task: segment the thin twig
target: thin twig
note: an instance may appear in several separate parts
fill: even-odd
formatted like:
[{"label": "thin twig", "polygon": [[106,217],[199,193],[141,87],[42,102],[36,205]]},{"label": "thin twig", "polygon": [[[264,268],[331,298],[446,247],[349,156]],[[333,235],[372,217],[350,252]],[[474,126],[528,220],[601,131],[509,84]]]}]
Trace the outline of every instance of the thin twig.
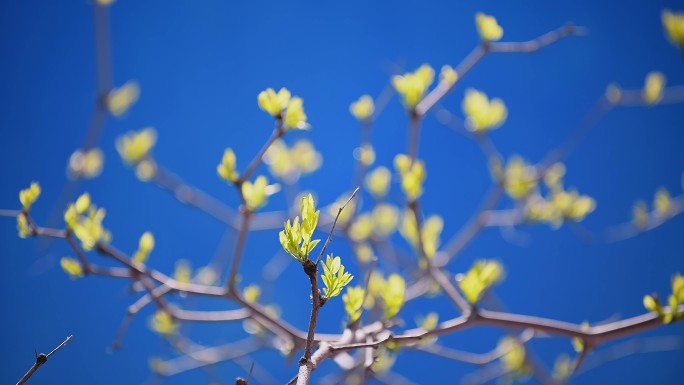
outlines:
[{"label": "thin twig", "polygon": [[209,194],[195,187],[191,186],[178,176],[160,166],[158,166],[153,179],[154,183],[159,187],[168,191],[174,195],[174,197],[184,204],[197,209],[205,213],[219,221],[235,228],[235,219],[237,216],[234,210]]},{"label": "thin twig", "polygon": [[120,327],[116,337],[109,350],[118,350],[132,319],[139,311],[152,302],[152,295],[163,295],[171,291],[172,289],[166,285],[160,285],[154,289],[152,293],[148,293],[141,297],[134,303],[128,307],[126,315]]},{"label": "thin twig", "polygon": [[73,339],[73,335],[70,335],[60,344],[49,353],[47,354],[41,353],[36,356],[36,361],[33,365],[21,379],[17,383],[17,385],[22,385],[37,371],[39,367],[46,363],[49,358]]},{"label": "thin twig", "polygon": [[244,183],[244,181],[248,180],[261,163],[264,155],[272,144],[277,140],[283,136],[285,132],[282,128],[282,121],[278,120],[276,123],[276,127],[272,132],[271,136],[250,163],[243,174],[239,178],[235,183],[239,185],[240,184]]},{"label": "thin twig", "polygon": [[[448,94],[455,86],[458,82],[452,84],[444,82],[440,82],[440,84],[421,100],[415,108],[416,114],[423,116]],[[460,79],[475,66],[474,65],[482,59],[486,54],[486,52],[482,45],[477,45],[455,69]]]},{"label": "thin twig", "polygon": [[671,219],[684,213],[684,194],[682,194],[671,198],[671,205],[669,213],[666,215],[659,214],[655,209],[648,213],[648,216],[643,227],[639,227],[632,221],[609,227],[605,232],[604,238],[607,243],[611,243],[625,240],[631,238],[659,227]]},{"label": "thin twig", "polygon": [[559,147],[551,151],[540,163],[540,167],[543,171],[555,163],[565,159],[575,150],[591,131],[614,106],[605,96],[601,96],[595,103],[589,112]]},{"label": "thin twig", "polygon": [[581,35],[586,34],[586,29],[582,27],[578,27],[571,23],[567,23],[567,24],[555,30],[546,33],[532,40],[525,42],[496,42],[488,44],[488,51],[492,53],[532,53],[561,39],[573,35]]},{"label": "thin twig", "polygon": [[495,184],[489,191],[477,212],[447,243],[443,252],[440,252],[435,264],[438,266],[444,266],[462,251],[475,237],[486,224],[486,212],[494,208],[500,200],[503,195],[503,187],[499,184]]},{"label": "thin twig", "polygon": [[227,284],[227,288],[228,292],[234,292],[235,290],[237,280],[237,276],[241,258],[243,251],[248,230],[251,213],[249,210],[244,210],[242,216],[243,220],[238,235],[238,237],[233,255],[233,258],[231,263],[231,267]]},{"label": "thin twig", "polygon": [[332,239],[332,236],[337,222],[343,210],[347,205],[355,196],[359,190],[360,186],[355,189],[351,195],[343,205],[339,208],[336,216],[334,220],[330,231],[327,239],[315,263],[317,266],[320,261]]},{"label": "thin twig", "polygon": [[605,349],[596,351],[587,359],[581,369],[572,375],[575,376],[582,374],[606,363],[626,357],[635,354],[679,350],[684,349],[684,337],[671,335],[667,336],[649,337],[640,339],[635,339],[611,346]]},{"label": "thin twig", "polygon": [[246,339],[214,347],[203,347],[191,351],[187,350],[183,351],[184,355],[164,361],[161,361],[156,364],[157,373],[164,376],[170,376],[190,370],[215,364],[224,361],[232,360],[244,356],[257,350],[263,346],[251,336]]},{"label": "thin twig", "polygon": [[418,156],[419,143],[420,137],[420,130],[421,116],[411,110],[410,117],[409,137],[408,144],[408,155],[412,164]]},{"label": "thin twig", "polygon": [[22,211],[20,210],[10,210],[0,209],[0,217],[15,217],[19,215]]},{"label": "thin twig", "polygon": [[[527,42],[507,42],[483,44],[478,45],[455,69],[461,79],[468,72],[488,53],[526,53],[533,52],[552,43],[569,36],[583,31],[582,29],[571,24],[566,25],[547,33]],[[451,91],[458,82],[450,84],[445,82],[440,82],[438,86],[434,89],[419,102],[415,109],[416,113],[421,116],[425,115],[429,111]]]}]

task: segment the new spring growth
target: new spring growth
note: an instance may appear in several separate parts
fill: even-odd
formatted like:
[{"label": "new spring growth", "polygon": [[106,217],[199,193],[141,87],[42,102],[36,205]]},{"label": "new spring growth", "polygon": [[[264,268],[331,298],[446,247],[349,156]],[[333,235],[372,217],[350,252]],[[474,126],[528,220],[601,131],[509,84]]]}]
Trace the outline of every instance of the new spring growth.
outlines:
[{"label": "new spring growth", "polygon": [[383,374],[389,371],[393,366],[396,360],[397,355],[388,348],[388,346],[383,346],[374,353],[374,360],[370,368],[374,374]]},{"label": "new spring growth", "polygon": [[79,278],[83,276],[83,269],[80,263],[76,259],[69,257],[63,257],[60,261],[60,265],[63,270],[68,274],[71,279],[75,279]]},{"label": "new spring growth", "polygon": [[84,193],[79,197],[75,203],[69,205],[65,212],[64,217],[67,229],[73,232],[76,237],[80,240],[83,248],[87,251],[91,250],[99,243],[108,243],[111,239],[111,234],[103,227],[102,222],[106,213],[104,208],[98,208],[92,204],[88,193]]},{"label": "new spring growth", "polygon": [[373,221],[373,234],[381,239],[385,239],[395,231],[397,227],[399,216],[399,209],[392,205],[385,203],[379,203],[374,208],[371,214]]},{"label": "new spring growth", "polygon": [[460,274],[456,277],[460,288],[468,302],[473,305],[477,303],[485,291],[495,284],[502,280],[504,273],[503,267],[498,261],[485,260],[481,260],[475,262],[469,271],[464,275]]},{"label": "new spring growth", "polygon": [[272,175],[284,181],[289,184],[296,182],[301,175],[312,173],[318,169],[321,165],[323,160],[322,155],[318,152],[310,141],[302,139],[297,141],[290,147],[282,140],[275,140],[266,152],[263,157],[264,162],[269,166],[269,170]]},{"label": "new spring growth", "polygon": [[503,101],[499,98],[495,98],[490,101],[486,94],[470,87],[466,92],[462,104],[462,109],[466,117],[466,126],[468,130],[477,133],[484,133],[490,130],[498,128],[503,124],[507,117],[507,109]]},{"label": "new spring growth", "polygon": [[280,116],[282,111],[287,108],[290,102],[291,94],[289,90],[285,88],[281,88],[277,94],[271,87],[258,94],[258,104],[260,108],[274,117]]},{"label": "new spring growth", "polygon": [[571,358],[567,354],[563,354],[556,359],[552,372],[552,376],[556,383],[565,384],[574,371],[574,364]]},{"label": "new spring growth", "polygon": [[440,74],[440,82],[443,82],[450,86],[450,87],[454,85],[458,79],[458,73],[452,67],[448,65],[444,65],[441,69]]},{"label": "new spring growth", "polygon": [[[653,216],[658,219],[666,219],[672,215],[674,209],[671,195],[666,188],[659,188],[654,196],[653,203]],[[650,217],[649,213],[649,209],[647,205],[643,200],[639,200],[632,206],[632,223],[636,229],[644,231],[648,226]]]},{"label": "new spring growth", "polygon": [[405,73],[404,75],[397,75],[392,78],[392,83],[395,89],[402,99],[403,104],[412,111],[423,98],[428,88],[432,83],[434,79],[434,70],[428,64],[424,64],[414,72]]},{"label": "new spring growth", "polygon": [[394,164],[395,168],[399,173],[401,177],[401,184],[408,201],[414,201],[422,195],[423,191],[422,185],[427,176],[424,164],[421,160],[416,159],[412,161],[407,155],[399,154],[394,159]]},{"label": "new spring growth", "polygon": [[666,218],[673,214],[673,208],[672,199],[668,191],[664,188],[660,188],[656,193],[654,197],[653,208],[654,206],[655,215],[660,218]]},{"label": "new spring growth", "polygon": [[507,185],[509,194],[518,199],[525,198],[525,215],[528,220],[548,223],[553,229],[558,228],[563,224],[564,220],[581,221],[597,207],[594,199],[587,195],[580,195],[575,189],[565,190],[563,186],[563,177],[565,173],[565,166],[561,163],[557,163],[548,168],[543,176],[543,180],[548,190],[547,196],[543,197],[538,194],[530,196],[530,192],[537,188],[535,167],[528,166],[521,160],[514,162],[510,160],[507,172]]},{"label": "new spring growth", "polygon": [[679,49],[684,51],[684,13],[675,13],[668,10],[663,10],[661,17],[663,26],[667,36],[671,42],[679,48]]},{"label": "new spring growth", "polygon": [[147,260],[151,252],[154,248],[155,242],[154,237],[152,233],[146,230],[142,235],[139,240],[139,245],[138,250],[134,253],[133,260],[139,263],[144,264]]},{"label": "new spring growth", "polygon": [[644,87],[642,91],[642,98],[647,104],[652,105],[659,103],[662,99],[666,82],[666,78],[662,73],[654,71],[648,74],[645,80]]},{"label": "new spring growth", "polygon": [[108,110],[113,116],[118,117],[124,115],[139,98],[140,89],[136,81],[128,81],[121,87],[112,89],[108,94],[106,98],[106,106]]},{"label": "new spring growth", "polygon": [[635,227],[640,230],[645,230],[648,225],[649,216],[647,203],[641,200],[635,203],[632,208],[632,222]]},{"label": "new spring growth", "polygon": [[596,205],[595,200],[589,196],[585,195],[579,195],[576,190],[564,191],[563,190],[552,193],[550,201],[554,208],[558,213],[559,219],[568,219],[574,221],[581,221],[590,213],[595,209]]},{"label": "new spring growth", "polygon": [[650,311],[655,312],[662,318],[664,324],[668,324],[674,321],[678,321],[684,318],[684,311],[679,311],[678,308],[680,304],[684,303],[684,277],[678,272],[671,280],[672,293],[669,295],[667,304],[669,308],[667,311],[660,303],[656,295],[646,295],[643,299],[643,303],[645,308]]},{"label": "new spring growth", "polygon": [[16,220],[17,218],[17,228],[18,234],[20,238],[24,238],[28,237],[32,235],[32,232],[27,219],[26,214],[22,212],[22,213],[18,214]]},{"label": "new spring growth", "polygon": [[221,163],[217,167],[217,174],[224,180],[231,183],[236,181],[239,176],[236,170],[236,158],[235,154],[231,148],[225,148]]},{"label": "new spring growth", "polygon": [[534,167],[519,156],[512,156],[509,160],[503,172],[504,186],[506,192],[512,199],[521,199],[525,197],[537,188],[537,174]]},{"label": "new spring growth", "polygon": [[391,180],[391,174],[389,170],[385,167],[379,166],[372,171],[368,174],[365,180],[365,186],[369,193],[376,199],[382,199],[386,196],[389,191],[390,184]]},{"label": "new spring growth", "polygon": [[271,87],[263,91],[258,94],[258,104],[260,108],[276,118],[282,118],[284,129],[305,129],[309,128],[307,121],[307,117],[303,109],[303,102],[301,98],[297,97],[292,97],[290,91],[285,88],[281,88],[277,94]]},{"label": "new spring growth", "polygon": [[144,159],[137,164],[135,170],[135,174],[138,179],[143,182],[147,182],[153,179],[157,172],[157,166],[153,159]]},{"label": "new spring growth", "polygon": [[370,213],[358,214],[354,221],[349,228],[349,236],[352,241],[356,242],[360,242],[365,240],[372,235],[374,222],[372,217]]},{"label": "new spring growth", "polygon": [[499,343],[497,347],[498,352],[501,354],[500,360],[505,373],[514,377],[523,377],[529,375],[532,371],[531,367],[527,364],[525,346],[516,339],[512,337],[504,337]]},{"label": "new spring growth", "polygon": [[431,312],[426,315],[422,317],[418,317],[416,320],[416,324],[420,327],[427,331],[433,330],[438,326],[439,316],[436,312]]},{"label": "new spring growth", "polygon": [[[436,312],[431,312],[424,316],[420,316],[416,317],[416,322],[417,326],[422,328],[427,331],[432,331],[438,326],[439,316]],[[423,339],[420,343],[420,345],[428,345],[434,343],[437,339],[436,335],[431,337]]]},{"label": "new spring growth", "polygon": [[301,98],[297,97],[293,97],[290,102],[287,108],[283,117],[283,121],[285,129],[306,129],[310,128],[307,122],[307,116],[304,112],[303,107],[303,102]]},{"label": "new spring growth", "polygon": [[545,222],[555,229],[559,228],[566,219],[575,222],[580,222],[596,208],[596,201],[591,197],[587,195],[579,195],[576,190],[555,192],[549,197],[530,200],[525,208],[525,214],[530,221]]},{"label": "new spring growth", "polygon": [[546,186],[552,191],[557,191],[562,190],[563,186],[563,177],[565,176],[566,170],[565,166],[562,162],[557,162],[550,166],[546,171],[543,176],[543,181]]},{"label": "new spring growth", "polygon": [[503,35],[503,29],[498,23],[495,17],[479,12],[475,15],[475,20],[478,33],[483,43],[487,43],[500,40]]},{"label": "new spring growth", "polygon": [[[572,338],[571,342],[571,346],[572,344],[574,350],[578,353],[580,353],[585,350],[586,346],[584,340],[576,337],[577,338]],[[585,332],[589,331],[590,325],[588,321],[583,321],[580,325],[580,329]]]},{"label": "new spring growth", "polygon": [[369,95],[363,95],[356,102],[351,103],[350,108],[350,113],[358,120],[363,123],[370,121],[373,115],[374,111],[374,103],[372,97]]},{"label": "new spring growth", "polygon": [[405,296],[406,284],[404,278],[397,274],[391,274],[384,283],[384,289],[381,294],[385,306],[384,315],[388,320],[394,317],[400,310],[402,308],[405,301]]},{"label": "new spring growth", "polygon": [[348,287],[346,292],[342,298],[344,303],[345,311],[348,315],[350,324],[356,322],[360,317],[363,311],[363,304],[365,295],[365,291],[362,287],[356,286],[358,287]]},{"label": "new spring growth", "polygon": [[149,327],[154,331],[162,335],[169,335],[174,333],[178,329],[178,325],[171,316],[166,311],[162,310],[157,310],[155,314],[150,318],[149,323]]},{"label": "new spring growth", "polygon": [[364,213],[358,215],[348,229],[350,239],[356,242],[362,242],[375,235],[376,239],[385,239],[395,231],[398,221],[399,213],[397,208],[389,204],[381,203],[376,205],[371,213]]},{"label": "new spring growth", "polygon": [[385,290],[386,282],[384,278],[382,273],[376,270],[373,270],[368,280],[367,289],[368,294],[366,297],[363,305],[365,309],[373,309],[376,305],[381,298],[382,300],[382,295]]},{"label": "new spring growth", "polygon": [[192,268],[189,262],[184,259],[179,259],[175,264],[175,268],[173,276],[175,280],[179,282],[189,284],[192,280]]},{"label": "new spring growth", "polygon": [[321,277],[325,285],[323,290],[323,294],[326,299],[332,298],[340,294],[342,289],[354,278],[350,273],[345,272],[345,267],[341,264],[341,260],[339,256],[333,256],[332,254],[327,256],[323,268],[324,273]]},{"label": "new spring growth", "polygon": [[289,219],[284,225],[285,228],[279,234],[279,238],[281,245],[285,251],[302,264],[306,262],[310,253],[320,241],[320,239],[312,240],[312,236],[318,222],[320,211],[316,211],[312,194],[308,194],[302,198],[301,209],[302,222],[300,226],[300,219],[298,215],[291,224]]},{"label": "new spring growth", "polygon": [[426,258],[431,258],[436,252],[441,242],[440,238],[444,223],[442,217],[438,215],[432,215],[423,221],[422,231],[419,240],[418,235],[418,226],[416,222],[415,215],[410,210],[403,213],[402,224],[399,230],[401,234],[412,247],[417,248],[422,244]]},{"label": "new spring growth", "polygon": [[26,238],[32,234],[27,217],[26,216],[31,207],[39,197],[41,193],[41,189],[39,183],[33,181],[28,188],[19,191],[19,200],[22,205],[22,212],[17,215],[17,227],[19,238]]},{"label": "new spring growth", "polygon": [[261,294],[261,290],[259,286],[255,284],[251,284],[243,289],[243,297],[248,303],[252,303],[253,304],[257,303],[259,299]]},{"label": "new spring growth", "polygon": [[137,132],[132,131],[118,138],[116,142],[116,148],[123,161],[129,165],[136,165],[148,157],[157,140],[157,135],[155,129],[151,127],[149,127]]},{"label": "new spring growth", "polygon": [[39,197],[41,193],[41,188],[38,182],[32,182],[29,188],[24,189],[19,192],[19,200],[22,205],[22,209],[24,212],[28,212],[33,204]]},{"label": "new spring growth", "polygon": [[104,164],[104,154],[100,148],[93,148],[86,150],[78,149],[70,156],[67,169],[67,174],[70,179],[75,179],[84,178],[88,179],[98,177],[102,171]]},{"label": "new spring growth", "polygon": [[374,252],[372,248],[369,243],[365,242],[361,242],[354,245],[354,251],[358,261],[363,264],[366,264],[370,262],[374,256]]},{"label": "new spring growth", "polygon": [[376,158],[375,151],[372,145],[366,143],[354,149],[353,155],[355,159],[356,159],[363,165],[368,167],[374,163]]},{"label": "new spring growth", "polygon": [[278,184],[269,185],[266,176],[261,175],[256,178],[254,182],[247,181],[243,182],[241,189],[248,210],[253,212],[262,207],[268,202],[268,197],[279,191],[280,187]]}]

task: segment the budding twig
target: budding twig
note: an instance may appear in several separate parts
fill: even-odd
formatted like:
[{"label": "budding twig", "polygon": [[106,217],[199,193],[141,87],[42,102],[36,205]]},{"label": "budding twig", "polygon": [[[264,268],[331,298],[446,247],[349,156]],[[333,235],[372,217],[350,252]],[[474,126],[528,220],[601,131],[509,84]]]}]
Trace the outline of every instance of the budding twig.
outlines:
[{"label": "budding twig", "polygon": [[33,365],[22,378],[18,381],[16,385],[22,385],[37,371],[39,367],[46,363],[49,358],[73,339],[73,335],[70,335],[59,345],[55,348],[48,354],[41,353],[36,356],[36,361]]},{"label": "budding twig", "polygon": [[[513,42],[489,43],[485,45],[481,44],[475,47],[472,51],[455,69],[461,79],[468,72],[485,56],[489,53],[505,52],[508,53],[528,53],[533,52],[566,37],[583,32],[583,29],[567,23],[566,25],[547,33],[527,42]],[[418,103],[415,109],[416,114],[421,116],[426,114],[430,110],[443,98],[451,91],[458,82],[445,87],[437,87]]]},{"label": "budding twig", "polygon": [[318,286],[318,265],[327,247],[331,241],[335,226],[343,210],[354,197],[361,187],[357,187],[345,203],[339,209],[331,228],[327,239],[315,263],[308,259],[303,263],[304,272],[308,275],[311,286],[312,309],[310,317],[306,343],[304,354],[300,361],[299,376],[297,381],[298,385],[307,385],[309,380],[309,376],[313,368],[311,360],[311,354],[313,346],[318,315],[321,306],[325,304],[325,298],[321,296]]}]

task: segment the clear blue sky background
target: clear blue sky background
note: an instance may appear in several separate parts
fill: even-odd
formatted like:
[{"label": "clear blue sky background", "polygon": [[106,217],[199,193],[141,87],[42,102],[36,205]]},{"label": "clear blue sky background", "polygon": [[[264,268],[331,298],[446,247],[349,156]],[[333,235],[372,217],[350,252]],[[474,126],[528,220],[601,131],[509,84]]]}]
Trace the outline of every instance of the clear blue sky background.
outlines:
[{"label": "clear blue sky background", "polygon": [[[458,115],[464,90],[472,85],[506,101],[510,119],[490,136],[505,155],[519,154],[536,161],[565,138],[611,82],[638,89],[648,71],[661,70],[672,84],[684,84],[682,55],[665,39],[659,18],[662,8],[684,9],[681,1],[553,1],[299,2],[176,2],[119,0],[110,10],[115,85],[135,78],[142,87],[142,97],[123,120],[108,118],[101,144],[107,158],[104,175],[80,186],[108,210],[105,225],[112,230],[116,247],[132,253],[143,230],[153,230],[158,242],[150,264],[171,273],[175,259],[187,258],[197,267],[210,261],[225,230],[221,224],[183,205],[153,185],[140,183],[117,157],[113,140],[126,131],[154,125],[160,134],[155,159],[187,180],[235,207],[236,194],[215,176],[215,168],[225,147],[233,146],[243,167],[268,137],[273,122],[257,108],[256,94],[265,88],[286,86],[303,98],[313,129],[308,135],[325,157],[322,170],[301,180],[302,188],[315,189],[321,202],[328,203],[349,188],[353,170],[352,150],[358,144],[359,128],[348,112],[348,104],[364,93],[379,95],[398,66],[412,70],[423,63],[456,65],[477,43],[473,14],[479,10],[495,15],[505,30],[504,40],[527,40],[571,21],[588,28],[587,36],[569,38],[533,55],[499,55],[485,58],[442,104]],[[88,1],[9,1],[0,3],[0,72],[3,76],[0,100],[0,208],[18,208],[17,192],[34,180],[42,182],[43,194],[33,213],[40,224],[47,221],[64,186],[66,158],[83,142],[96,91],[92,8]],[[135,299],[121,280],[94,278],[71,281],[58,266],[59,258],[70,253],[65,244],[56,241],[44,248],[38,241],[17,239],[14,218],[0,218],[0,288],[4,295],[0,383],[14,383],[32,363],[34,348],[46,352],[71,333],[76,339],[36,374],[33,383],[136,384],[149,381],[148,356],[171,357],[164,341],[146,328],[149,309],[134,320],[120,352],[106,354],[127,308]],[[653,291],[668,295],[671,274],[684,271],[683,218],[677,218],[652,232],[617,244],[582,244],[567,226],[555,232],[543,226],[521,229],[529,240],[524,246],[508,243],[497,230],[486,230],[451,266],[453,272],[465,271],[476,258],[500,258],[509,274],[496,293],[511,311],[579,322],[642,314],[642,296]],[[679,195],[684,164],[684,108],[680,105],[618,109],[608,115],[567,162],[567,183],[596,198],[599,208],[583,223],[590,232],[600,235],[609,226],[629,220],[633,201],[650,198],[660,185]],[[491,183],[482,157],[474,144],[427,117],[422,134],[420,153],[430,169],[423,204],[426,214],[440,212],[445,217],[444,240],[463,226]],[[683,351],[629,357],[578,377],[574,383],[681,384]],[[418,383],[453,383],[476,368],[415,353],[405,353],[397,358],[398,371]],[[292,264],[266,299],[280,303],[286,320],[304,330],[308,318],[307,281]],[[405,151],[407,119],[396,97],[377,122],[374,135],[379,164],[390,165],[394,154]],[[246,280],[258,280],[261,265],[280,249],[275,231],[248,238],[243,274]],[[445,340],[460,349],[481,353],[493,348],[501,333],[478,328]],[[242,338],[240,326],[194,325],[191,331],[201,344],[222,343]],[[536,355],[549,366],[558,354],[572,351],[566,339],[548,339],[532,343]],[[445,319],[456,314],[445,300],[437,299],[407,308],[402,316],[411,324],[415,314],[436,311]],[[255,356],[282,383],[297,370],[271,352]],[[335,300],[323,309],[319,331],[339,332],[342,302]],[[206,381],[200,370],[166,380],[168,385]],[[245,372],[231,364],[220,366],[217,372],[228,381]],[[683,335],[680,325],[660,329],[645,335]],[[352,261],[344,241],[335,241],[331,249]],[[273,197],[267,209],[283,208],[283,195]],[[426,364],[438,365],[438,369],[424,370]],[[94,254],[93,261],[107,263]]]}]

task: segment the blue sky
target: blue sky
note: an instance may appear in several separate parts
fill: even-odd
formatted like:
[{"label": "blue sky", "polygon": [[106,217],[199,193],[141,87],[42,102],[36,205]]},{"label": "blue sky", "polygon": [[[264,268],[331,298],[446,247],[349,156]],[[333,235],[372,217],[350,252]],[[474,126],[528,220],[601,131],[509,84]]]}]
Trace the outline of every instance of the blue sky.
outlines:
[{"label": "blue sky", "polygon": [[[537,162],[572,131],[611,82],[636,90],[650,71],[662,71],[672,85],[684,84],[682,56],[663,35],[660,18],[662,8],[682,11],[682,4],[670,1],[598,2],[587,0],[569,2],[445,1],[384,3],[359,1],[335,2],[175,2],[118,0],[110,9],[114,85],[133,79],[141,85],[141,98],[123,119],[107,118],[100,143],[107,160],[101,177],[81,184],[76,192],[89,191],[96,203],[107,208],[105,224],[114,234],[114,244],[123,251],[134,252],[140,233],[153,231],[158,243],[150,264],[171,273],[175,259],[186,258],[199,267],[212,259],[225,231],[220,223],[184,205],[151,184],[140,183],[117,156],[113,141],[126,131],[154,125],[160,135],[154,157],[168,169],[235,208],[237,195],[216,176],[215,169],[225,147],[234,148],[242,168],[268,137],[273,122],[257,107],[256,94],[267,87],[287,87],[302,98],[313,130],[290,138],[310,138],[324,157],[323,169],[301,180],[300,188],[315,190],[320,201],[328,204],[350,188],[354,167],[352,153],[359,140],[359,126],[348,113],[348,104],[362,94],[379,95],[396,72],[428,63],[434,67],[458,64],[478,42],[473,19],[478,10],[497,16],[507,42],[531,39],[569,21],[587,28],[587,35],[565,39],[535,54],[493,55],[482,60],[441,104],[460,117],[460,103],[467,87],[475,87],[504,100],[510,113],[506,123],[489,136],[506,157],[516,153]],[[0,72],[4,74],[0,126],[0,208],[18,209],[17,192],[34,180],[40,181],[44,193],[32,212],[38,222],[47,224],[66,185],[65,166],[69,156],[84,140],[96,92],[92,6],[88,2],[10,1],[0,3]],[[150,379],[147,361],[150,356],[172,357],[164,341],[146,328],[150,309],[135,319],[120,351],[107,354],[127,307],[135,300],[125,282],[101,277],[72,281],[59,269],[58,259],[71,252],[64,243],[17,239],[13,218],[0,218],[1,288],[7,294],[0,381],[16,381],[33,361],[33,350],[46,351],[72,333],[76,339],[36,374],[34,381],[113,384],[144,383]],[[498,258],[509,272],[495,292],[510,311],[578,322],[642,314],[641,298],[647,293],[668,294],[670,277],[677,271],[684,272],[682,218],[675,218],[655,231],[618,243],[582,243],[568,225],[554,231],[544,226],[521,228],[522,246],[492,228],[483,232],[450,267],[451,272],[464,272],[477,258]],[[684,168],[684,110],[680,104],[616,109],[605,117],[567,161],[566,183],[597,199],[597,210],[581,225],[598,236],[611,226],[629,220],[633,201],[650,199],[661,185],[679,196]],[[444,241],[469,219],[492,181],[477,145],[427,117],[423,127],[419,151],[429,170],[422,205],[425,212],[444,215]],[[684,351],[633,356],[581,375],[574,383],[678,383]],[[378,164],[390,166],[395,154],[406,151],[407,117],[395,96],[375,124],[373,135]],[[416,383],[450,383],[476,368],[408,351],[397,358],[398,371]],[[285,319],[304,330],[308,318],[307,281],[293,263],[266,296],[280,304]],[[279,250],[276,231],[256,233],[248,239],[242,274],[246,280],[257,280],[264,263]],[[460,349],[481,353],[491,349],[502,334],[482,327],[443,340]],[[216,344],[237,340],[244,334],[238,325],[191,325],[188,330],[199,343]],[[532,344],[538,358],[549,366],[558,354],[572,352],[566,339],[543,339]],[[455,314],[447,301],[439,298],[405,308],[404,320],[411,325],[415,314],[436,311],[445,319]],[[254,356],[281,383],[296,371],[274,352],[267,352]],[[324,307],[319,330],[338,333],[343,310],[339,300]],[[166,379],[167,385],[207,381],[201,370]],[[228,363],[216,369],[227,382],[244,371]],[[680,325],[655,330],[646,335],[683,335]],[[331,250],[351,260],[350,248],[337,239]],[[282,209],[285,201],[283,194],[274,196],[266,209]],[[220,306],[200,301],[185,306]],[[434,362],[441,370],[421,370]],[[394,197],[400,198],[398,184],[393,184]],[[95,254],[93,261],[108,263]]]}]

